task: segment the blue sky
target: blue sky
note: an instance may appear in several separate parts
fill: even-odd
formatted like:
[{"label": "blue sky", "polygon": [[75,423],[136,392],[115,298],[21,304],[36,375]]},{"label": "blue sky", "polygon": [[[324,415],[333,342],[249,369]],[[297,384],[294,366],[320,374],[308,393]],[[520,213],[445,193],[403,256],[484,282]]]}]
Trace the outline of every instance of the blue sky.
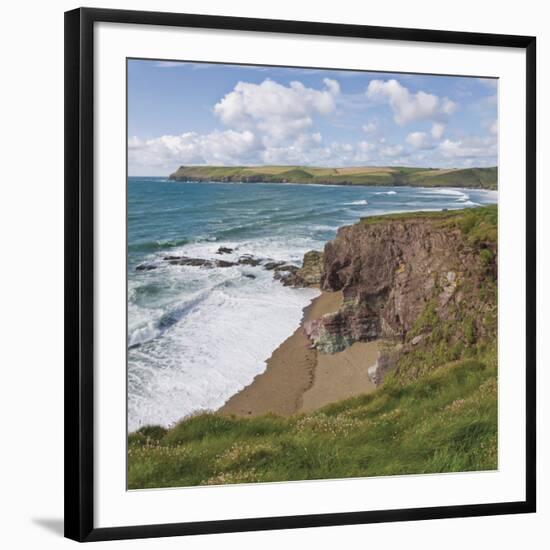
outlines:
[{"label": "blue sky", "polygon": [[334,166],[420,166],[443,167],[495,166],[497,162],[497,81],[479,78],[269,67],[145,60],[128,60],[128,158],[130,175],[167,175],[182,165],[245,165],[268,164]]}]

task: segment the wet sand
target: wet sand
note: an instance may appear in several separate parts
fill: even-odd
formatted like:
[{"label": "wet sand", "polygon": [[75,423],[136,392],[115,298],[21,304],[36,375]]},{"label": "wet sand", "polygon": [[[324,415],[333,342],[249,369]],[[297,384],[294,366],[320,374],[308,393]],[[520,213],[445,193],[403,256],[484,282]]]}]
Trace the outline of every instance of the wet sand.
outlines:
[{"label": "wet sand", "polygon": [[[305,335],[301,324],[295,332],[276,349],[268,360],[266,370],[255,378],[251,384],[229,399],[219,412],[223,414],[241,416],[254,416],[268,413],[287,415],[313,410],[331,402],[361,393],[372,391],[376,388],[367,377],[367,370],[376,360],[378,354],[376,343],[357,343],[344,351],[333,355],[322,354],[310,348],[310,342]],[[304,310],[303,322],[319,318],[325,314],[335,312],[342,306],[342,292],[324,292]]]}]

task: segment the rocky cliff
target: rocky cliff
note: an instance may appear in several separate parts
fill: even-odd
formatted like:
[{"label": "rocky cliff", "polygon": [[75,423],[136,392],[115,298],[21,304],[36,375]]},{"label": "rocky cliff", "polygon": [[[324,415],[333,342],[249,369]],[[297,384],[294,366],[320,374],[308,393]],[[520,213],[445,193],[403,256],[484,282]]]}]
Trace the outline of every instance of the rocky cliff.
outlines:
[{"label": "rocky cliff", "polygon": [[[340,311],[312,322],[305,328],[315,347],[326,352],[337,352],[356,341],[367,341],[381,338],[393,340],[400,357],[414,349],[436,357],[446,347],[458,358],[471,348],[495,339],[496,331],[497,238],[496,223],[497,210],[495,206],[460,211],[391,215],[365,219],[355,225],[341,228],[335,239],[325,245],[320,288],[330,291],[343,290],[344,304]],[[392,363],[386,355],[386,369]]]}]

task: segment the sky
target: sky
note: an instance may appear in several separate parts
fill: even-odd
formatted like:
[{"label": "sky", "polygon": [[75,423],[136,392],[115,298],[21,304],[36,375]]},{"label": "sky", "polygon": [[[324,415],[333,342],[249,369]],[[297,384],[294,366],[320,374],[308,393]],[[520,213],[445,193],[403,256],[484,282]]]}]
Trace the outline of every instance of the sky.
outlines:
[{"label": "sky", "polygon": [[130,176],[167,176],[181,165],[247,165],[378,166],[465,167],[497,166],[498,137],[497,106],[498,80],[467,77],[235,65],[149,60],[128,60],[128,171]]}]

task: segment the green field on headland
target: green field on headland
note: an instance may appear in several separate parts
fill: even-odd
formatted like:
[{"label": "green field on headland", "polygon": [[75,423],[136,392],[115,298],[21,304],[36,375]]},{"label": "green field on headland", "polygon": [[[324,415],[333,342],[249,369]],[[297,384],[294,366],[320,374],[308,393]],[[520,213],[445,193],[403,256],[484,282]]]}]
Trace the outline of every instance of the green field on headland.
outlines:
[{"label": "green field on headland", "polygon": [[[332,339],[346,345],[362,339],[362,331],[383,339],[385,372],[377,391],[344,400],[310,413],[287,416],[232,417],[215,413],[204,413],[185,419],[170,429],[150,425],[128,436],[128,489],[392,475],[490,470],[497,469],[497,205],[450,212],[400,214],[367,218],[338,232],[338,236],[325,247],[322,287],[326,291],[344,289],[345,302],[342,311],[325,319],[324,332],[320,330],[317,341]],[[358,252],[367,249],[370,255],[380,254],[380,262],[375,258],[368,266]],[[369,287],[375,277],[388,277],[386,287]],[[394,310],[396,302],[404,305],[402,310]]]},{"label": "green field on headland", "polygon": [[176,181],[191,181],[195,182],[208,181],[283,183],[309,183],[339,185],[398,186],[455,187],[497,189],[497,167],[482,168],[448,169],[397,167],[357,167],[331,168],[300,166],[182,166],[170,175],[170,179]]}]

